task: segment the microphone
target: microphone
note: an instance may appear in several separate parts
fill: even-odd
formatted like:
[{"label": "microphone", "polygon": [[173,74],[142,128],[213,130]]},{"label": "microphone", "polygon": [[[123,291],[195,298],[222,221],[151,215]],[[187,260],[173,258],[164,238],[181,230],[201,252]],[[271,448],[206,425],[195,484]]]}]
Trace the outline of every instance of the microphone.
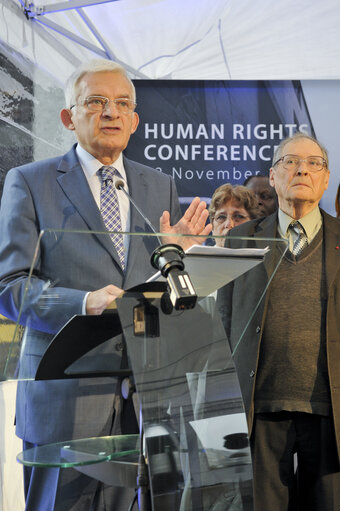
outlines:
[{"label": "microphone", "polygon": [[193,309],[197,300],[197,296],[188,273],[184,269],[184,265],[183,258],[186,256],[183,250],[178,244],[166,244],[155,249],[151,257],[151,263],[154,268],[158,269],[167,280],[170,291],[169,299],[176,310]]},{"label": "microphone", "polygon": [[[162,276],[166,278],[170,291],[169,297],[172,304],[176,310],[192,309],[195,305],[197,300],[197,296],[189,276],[184,269],[184,265],[183,258],[186,256],[183,250],[178,244],[163,244],[157,235],[160,246],[153,251],[150,262],[155,269],[159,270]],[[121,178],[116,178],[114,182],[115,188],[122,191],[153,232],[153,233],[158,234],[150,220],[145,216],[130,195],[125,189],[125,183]]]}]

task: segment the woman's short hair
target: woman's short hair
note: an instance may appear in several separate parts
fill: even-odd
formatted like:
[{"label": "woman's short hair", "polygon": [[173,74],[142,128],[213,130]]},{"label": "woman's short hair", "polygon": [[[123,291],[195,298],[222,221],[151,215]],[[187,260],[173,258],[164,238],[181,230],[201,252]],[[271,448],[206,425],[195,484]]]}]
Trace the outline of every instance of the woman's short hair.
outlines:
[{"label": "woman's short hair", "polygon": [[66,107],[69,108],[76,103],[77,97],[77,87],[83,76],[88,73],[106,72],[112,72],[119,73],[125,77],[131,85],[132,93],[132,99],[136,102],[136,93],[134,84],[127,74],[126,70],[119,63],[106,59],[93,59],[80,65],[70,76],[66,82],[64,91],[65,97]]},{"label": "woman's short hair", "polygon": [[216,189],[213,195],[208,209],[209,211],[210,221],[212,222],[215,216],[216,211],[220,208],[227,202],[233,200],[239,203],[248,213],[251,219],[257,218],[263,216],[259,208],[257,199],[253,191],[244,186],[240,185],[233,186],[229,183],[222,185]]}]

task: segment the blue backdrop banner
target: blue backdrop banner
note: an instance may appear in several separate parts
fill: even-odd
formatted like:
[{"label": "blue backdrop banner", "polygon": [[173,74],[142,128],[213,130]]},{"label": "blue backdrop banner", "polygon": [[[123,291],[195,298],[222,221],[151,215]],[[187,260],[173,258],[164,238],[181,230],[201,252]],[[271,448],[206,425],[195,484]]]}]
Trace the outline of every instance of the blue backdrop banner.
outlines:
[{"label": "blue backdrop banner", "polygon": [[130,141],[125,154],[130,158],[155,168],[174,177],[182,204],[188,203],[195,194],[209,200],[215,189],[223,183],[242,184],[246,178],[257,173],[268,173],[271,164],[274,148],[280,140],[298,131],[315,135],[300,81],[212,81],[136,80],[137,108],[140,118],[140,125]]}]

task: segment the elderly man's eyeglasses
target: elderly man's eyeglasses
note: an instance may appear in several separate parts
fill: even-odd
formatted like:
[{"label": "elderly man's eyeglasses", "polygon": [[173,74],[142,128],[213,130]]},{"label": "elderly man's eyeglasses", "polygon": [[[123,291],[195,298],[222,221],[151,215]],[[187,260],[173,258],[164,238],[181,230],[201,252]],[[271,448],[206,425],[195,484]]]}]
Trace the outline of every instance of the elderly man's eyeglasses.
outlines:
[{"label": "elderly man's eyeglasses", "polygon": [[302,162],[304,162],[309,172],[317,172],[321,171],[325,167],[327,167],[327,162],[323,157],[317,156],[310,156],[306,158],[302,159],[297,156],[288,154],[282,157],[276,161],[273,165],[274,166],[281,162],[284,169],[288,170],[293,172],[297,170]]},{"label": "elderly man's eyeglasses", "polygon": [[[90,111],[99,112],[103,112],[104,110],[110,102],[113,102],[119,113],[124,114],[128,114],[133,112],[137,104],[133,100],[126,98],[119,98],[110,100],[110,99],[105,97],[99,96],[89,96],[86,98],[79,101],[83,102],[80,104],[86,105]],[[77,105],[75,104],[70,107],[70,110]]]}]

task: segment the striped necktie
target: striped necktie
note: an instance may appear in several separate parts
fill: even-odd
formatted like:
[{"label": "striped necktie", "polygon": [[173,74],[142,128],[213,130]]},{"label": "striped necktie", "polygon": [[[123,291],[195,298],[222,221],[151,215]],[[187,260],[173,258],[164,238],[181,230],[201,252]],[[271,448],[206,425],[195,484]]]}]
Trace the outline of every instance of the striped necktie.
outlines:
[{"label": "striped necktie", "polygon": [[106,229],[110,232],[110,236],[118,254],[122,268],[125,270],[125,253],[123,240],[123,236],[120,234],[116,234],[113,232],[122,231],[119,204],[116,189],[114,185],[114,178],[117,177],[117,170],[110,166],[104,166],[99,169],[98,173],[101,178],[100,210]]},{"label": "striped necktie", "polygon": [[288,228],[292,231],[294,231],[297,236],[297,237],[294,243],[292,250],[293,255],[298,256],[308,244],[308,239],[304,229],[300,222],[296,221],[292,221]]}]

